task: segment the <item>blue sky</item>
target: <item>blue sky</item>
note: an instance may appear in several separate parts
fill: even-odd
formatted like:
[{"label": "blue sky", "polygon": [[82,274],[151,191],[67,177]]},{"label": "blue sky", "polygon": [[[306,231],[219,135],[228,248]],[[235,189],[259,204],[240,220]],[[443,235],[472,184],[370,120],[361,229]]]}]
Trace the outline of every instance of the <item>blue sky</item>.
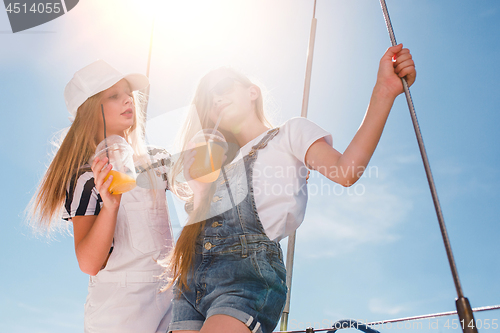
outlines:
[{"label": "blue sky", "polygon": [[[163,137],[150,132],[150,141],[169,147],[180,119],[193,94],[198,79],[210,69],[231,64],[258,81],[267,93],[267,109],[277,125],[292,117],[300,115],[306,58],[313,1],[299,0],[184,1],[178,4],[164,2],[160,8],[150,0],[82,0],[74,9],[58,19],[20,33],[12,34],[6,12],[0,9],[0,92],[4,127],[0,137],[1,169],[4,176],[0,197],[4,233],[0,235],[2,278],[0,289],[0,332],[81,332],[88,277],[79,271],[71,236],[58,235],[52,240],[34,237],[23,222],[23,212],[50,160],[51,137],[69,125],[62,90],[75,71],[100,57],[123,72],[145,73],[153,11],[156,15],[151,69],[150,128],[165,123]],[[289,329],[320,328],[346,317],[372,321],[454,310],[456,294],[404,96],[397,98],[381,141],[370,163],[371,171],[347,192],[313,173],[309,183],[310,199],[303,225],[298,230]],[[500,304],[500,263],[498,191],[500,184],[499,113],[500,4],[497,0],[470,1],[458,0],[386,0],[398,41],[411,49],[416,63],[417,81],[411,90],[463,287],[473,307]],[[390,43],[378,0],[317,0],[318,21],[308,117],[332,134],[335,148],[343,152],[361,122],[375,81],[378,61]],[[447,317],[428,327],[433,321],[422,321],[422,326],[385,326],[381,331],[450,332],[454,317]],[[480,321],[500,324],[500,310],[476,314]],[[171,204],[176,233],[179,228],[175,206]]]}]

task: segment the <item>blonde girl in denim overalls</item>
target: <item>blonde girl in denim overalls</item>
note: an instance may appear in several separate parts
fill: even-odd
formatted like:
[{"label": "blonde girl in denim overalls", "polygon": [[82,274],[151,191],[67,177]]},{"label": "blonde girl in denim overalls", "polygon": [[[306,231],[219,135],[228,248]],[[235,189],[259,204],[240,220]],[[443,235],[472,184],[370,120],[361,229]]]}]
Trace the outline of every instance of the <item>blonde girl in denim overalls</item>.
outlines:
[{"label": "blonde girl in denim overalls", "polygon": [[[85,304],[84,331],[88,333],[146,333],[165,332],[171,319],[171,293],[159,293],[163,283],[158,277],[162,271],[156,261],[165,257],[173,245],[173,241],[165,193],[167,187],[165,167],[169,165],[169,154],[160,149],[147,149],[144,143],[144,115],[136,91],[149,86],[148,78],[140,74],[123,75],[100,59],[78,71],[67,85],[65,91],[66,104],[74,120],[40,185],[32,204],[33,218],[39,225],[51,229],[62,213],[63,218],[72,222],[76,256],[81,270],[90,275],[87,300]],[[104,139],[104,121],[101,112],[105,115],[107,136],[120,135],[128,141],[134,150],[134,157],[142,184],[123,194],[111,194],[107,191],[112,179],[104,180],[111,168],[106,159],[91,159],[98,143]]]},{"label": "blonde girl in denim overalls", "polygon": [[[366,167],[377,145],[394,100],[403,90],[400,78],[405,76],[411,86],[416,76],[413,60],[408,50],[399,45],[388,49],[381,60],[377,79],[365,118],[351,143],[343,154],[332,148],[332,137],[319,126],[303,118],[290,119],[278,128],[273,128],[264,118],[261,90],[244,76],[231,69],[223,68],[208,73],[200,82],[193,101],[194,106],[183,130],[183,156],[174,166],[175,191],[185,194],[189,219],[176,244],[169,269],[175,279],[173,317],[169,331],[187,333],[197,332],[212,333],[271,333],[278,321],[286,299],[285,270],[278,242],[296,229],[303,220],[307,198],[306,178],[308,169],[317,170],[331,180],[344,186],[350,186],[362,175],[357,171]],[[195,124],[201,124],[202,129],[212,128],[222,114],[219,128],[228,142],[240,147],[240,155],[235,158],[229,154],[217,180],[210,185],[191,179],[189,171],[196,154],[189,142],[198,129]],[[184,175],[191,193],[179,177]],[[356,172],[345,172],[354,168]]]}]

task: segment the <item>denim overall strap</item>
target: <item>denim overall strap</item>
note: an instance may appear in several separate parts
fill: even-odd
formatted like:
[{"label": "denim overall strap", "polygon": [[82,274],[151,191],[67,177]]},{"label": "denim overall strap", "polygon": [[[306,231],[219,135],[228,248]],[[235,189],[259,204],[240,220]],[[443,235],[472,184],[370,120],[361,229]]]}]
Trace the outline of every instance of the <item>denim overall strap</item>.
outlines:
[{"label": "denim overall strap", "polygon": [[256,151],[266,147],[269,141],[273,139],[279,132],[279,128],[280,127],[269,130],[267,133],[261,140],[257,145],[254,145],[248,155],[252,156],[258,152]]},{"label": "denim overall strap", "polygon": [[[247,178],[248,194],[248,205],[251,209],[254,220],[250,225],[250,230],[247,229],[243,238],[254,236],[250,234],[261,234],[265,240],[270,241],[266,234],[263,226],[258,215],[254,196],[253,179],[254,164],[257,159],[258,151],[266,147],[269,142],[279,133],[279,128],[275,128],[268,131],[266,135],[260,140],[260,142],[252,147],[250,152],[244,157],[244,161]],[[242,223],[246,220],[241,212],[244,207],[237,207],[240,214],[240,220]],[[245,224],[242,228],[246,229]]]},{"label": "denim overall strap", "polygon": [[[248,156],[254,156],[254,161],[257,156],[257,151],[266,147],[269,141],[273,139],[279,132],[279,128],[275,128],[268,131],[266,135],[262,138],[260,142],[252,147],[250,153],[249,151]],[[229,184],[228,178],[226,172],[224,168],[222,168],[221,171],[226,185],[233,208],[237,207],[234,202],[232,193]],[[249,177],[249,182],[252,181],[252,177]],[[249,172],[248,167],[246,167],[247,174]],[[249,187],[253,189],[250,182]],[[253,168],[253,164],[249,167]],[[247,158],[247,156],[244,157]]]}]

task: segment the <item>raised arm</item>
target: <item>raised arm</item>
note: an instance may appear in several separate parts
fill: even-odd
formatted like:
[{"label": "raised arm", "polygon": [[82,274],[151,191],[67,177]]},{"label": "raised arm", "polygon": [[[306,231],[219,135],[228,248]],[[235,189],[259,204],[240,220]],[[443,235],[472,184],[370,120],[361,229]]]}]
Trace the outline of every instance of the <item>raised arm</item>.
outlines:
[{"label": "raised arm", "polygon": [[111,183],[112,175],[104,182],[105,177],[111,169],[111,164],[102,170],[107,160],[99,161],[97,157],[93,162],[92,169],[94,176],[95,187],[99,192],[103,201],[103,204],[98,215],[86,216],[76,216],[72,218],[75,244],[75,251],[80,269],[85,273],[95,276],[106,262],[112,243],[116,224],[116,220],[121,198],[121,194],[117,195],[112,195],[107,190]]},{"label": "raised arm", "polygon": [[373,90],[368,108],[360,127],[349,145],[343,154],[331,147],[324,139],[320,139],[311,145],[306,154],[305,161],[308,167],[318,171],[331,180],[344,186],[352,186],[361,176],[373,154],[381,136],[389,113],[396,97],[403,92],[402,77],[406,77],[409,87],[414,83],[416,76],[415,68],[410,51],[400,44],[388,49],[380,61],[376,84]]}]

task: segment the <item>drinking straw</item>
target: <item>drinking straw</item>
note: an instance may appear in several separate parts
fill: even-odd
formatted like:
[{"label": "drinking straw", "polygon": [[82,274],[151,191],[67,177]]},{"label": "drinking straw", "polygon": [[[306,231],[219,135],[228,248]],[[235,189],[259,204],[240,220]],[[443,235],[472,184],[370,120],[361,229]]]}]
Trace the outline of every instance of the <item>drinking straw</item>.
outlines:
[{"label": "drinking straw", "polygon": [[[210,161],[211,165],[212,171],[215,171],[215,169],[213,161],[211,149],[210,144],[210,138],[207,143],[208,148],[209,152]],[[220,123],[223,113],[224,112],[221,112],[217,120],[213,130],[211,134],[213,136],[215,133]]]},{"label": "drinking straw", "polygon": [[222,111],[219,116],[212,132],[212,135],[214,135],[220,123],[223,113],[223,111]]},{"label": "drinking straw", "polygon": [[101,104],[101,109],[103,120],[104,134],[104,138],[106,151],[106,155],[108,159],[108,164],[109,162],[109,156],[107,143],[106,130],[106,125],[104,113],[103,106],[103,104]]}]

